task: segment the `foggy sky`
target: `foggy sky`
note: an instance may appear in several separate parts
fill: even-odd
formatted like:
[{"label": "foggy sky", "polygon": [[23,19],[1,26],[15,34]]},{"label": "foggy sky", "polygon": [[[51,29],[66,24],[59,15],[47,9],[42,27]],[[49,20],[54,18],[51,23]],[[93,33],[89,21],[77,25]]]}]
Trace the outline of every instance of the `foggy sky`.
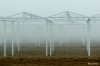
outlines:
[{"label": "foggy sky", "polygon": [[45,17],[61,12],[66,11],[70,11],[81,14],[88,16],[92,16],[98,14],[100,14],[100,0],[0,0],[0,16],[7,16],[21,12],[27,12],[35,14],[41,16]]},{"label": "foggy sky", "polygon": [[[92,16],[100,13],[100,8],[99,10],[100,3],[99,5],[100,1],[100,0],[0,0],[0,16],[2,16],[7,17],[7,16],[21,12],[27,12],[35,14],[41,16],[45,17],[61,12],[66,11],[70,11],[81,14],[88,16]],[[79,36],[79,39],[82,38],[80,37],[82,33],[82,29],[78,29],[82,27],[79,27],[75,29],[74,30],[75,26],[74,27],[73,29],[71,25],[71,30],[70,32],[70,30],[69,28],[70,33],[69,31],[69,37],[71,37],[71,38],[68,39],[72,39],[72,36],[75,38],[77,37],[78,38]],[[98,32],[100,27],[98,25],[98,27],[91,30],[92,33],[93,41],[95,38],[99,38],[99,36],[98,36],[100,32]],[[11,30],[9,27],[8,32],[9,30],[8,34],[10,34],[7,36],[11,36],[10,33],[11,35]],[[24,33],[28,34],[28,35],[25,35],[26,37],[29,36],[29,35],[29,33],[26,33],[27,32],[28,32],[27,30],[32,31],[28,29],[24,31],[27,31]],[[56,34],[58,37],[56,38],[60,37],[58,36],[60,34]],[[65,36],[66,34],[68,32],[65,32]],[[58,28],[55,28],[56,31]],[[31,36],[32,35],[34,34],[30,34],[30,35]],[[55,31],[58,33],[60,32]],[[62,35],[59,36],[61,37]],[[73,33],[74,31],[74,35]],[[76,30],[77,29],[79,30]],[[98,30],[95,30],[96,29]]]}]

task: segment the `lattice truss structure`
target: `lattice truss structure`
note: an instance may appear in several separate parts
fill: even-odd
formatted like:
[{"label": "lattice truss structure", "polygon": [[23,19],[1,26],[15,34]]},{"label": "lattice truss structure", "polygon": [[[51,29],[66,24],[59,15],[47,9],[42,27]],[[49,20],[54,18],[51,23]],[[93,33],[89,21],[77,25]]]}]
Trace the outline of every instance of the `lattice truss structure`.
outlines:
[{"label": "lattice truss structure", "polygon": [[[7,45],[11,44],[12,50],[12,56],[14,56],[14,47],[15,45],[13,44],[17,44],[18,49],[18,53],[20,49],[20,44],[24,43],[26,41],[23,41],[23,39],[25,40],[25,38],[27,42],[28,39],[31,39],[31,42],[34,43],[35,41],[36,46],[39,45],[41,45],[39,44],[43,42],[40,42],[42,38],[40,38],[44,36],[43,32],[44,33],[45,32],[46,34],[47,30],[46,28],[48,27],[49,31],[50,25],[54,22],[52,22],[49,20],[45,18],[32,14],[25,12],[21,12],[23,13],[20,13],[9,16],[5,18],[2,18],[1,16],[0,21],[2,23],[0,23],[3,33],[2,32],[3,36],[2,35],[3,40],[2,42],[4,46],[4,57],[8,56],[7,55]],[[44,39],[44,42],[46,42],[46,39],[49,39],[49,37],[45,36]],[[7,40],[10,38],[12,40]],[[31,35],[31,38],[30,37]],[[32,40],[33,39],[35,40]]]},{"label": "lattice truss structure", "polygon": [[[52,21],[54,26],[57,25],[61,27],[59,29],[61,29],[59,30],[60,32],[59,32],[60,34],[58,35],[63,36],[62,38],[64,38],[65,35],[67,35],[67,33],[66,34],[64,34],[64,37],[62,32],[67,31],[67,29],[63,31],[62,31],[64,27],[63,27],[65,25],[65,26],[68,26],[70,24],[70,25],[76,25],[79,24],[82,25],[83,28],[82,29],[83,30],[83,37],[82,40],[83,40],[83,46],[85,42],[85,37],[84,37],[84,25],[87,25],[86,29],[87,28],[87,35],[88,37],[87,37],[87,54],[88,54],[88,56],[90,56],[90,18],[87,17],[88,16],[81,15],[73,12],[70,12],[70,11],[62,12],[62,13],[60,13],[50,16],[46,18]],[[60,39],[59,41],[59,45],[62,45],[63,44],[63,40]],[[61,38],[61,37],[60,37]],[[67,40],[68,40],[68,39]]]},{"label": "lattice truss structure", "polygon": [[95,15],[91,17],[90,18],[91,23],[97,23],[98,24],[99,23],[100,25],[99,20],[100,22],[100,14],[96,15]]},{"label": "lattice truss structure", "polygon": [[[43,17],[42,17],[32,14],[25,12],[23,12],[9,16],[5,18],[1,17],[0,18],[0,25],[2,26],[0,26],[2,30],[1,33],[2,31],[1,35],[4,35],[0,37],[2,37],[2,42],[4,46],[4,57],[8,56],[7,55],[7,45],[11,44],[12,50],[12,56],[14,56],[14,47],[15,45],[13,44],[17,44],[18,50],[19,53],[20,49],[20,44],[23,44],[27,39],[28,41],[26,43],[29,41],[36,44],[36,46],[40,46],[41,44],[45,44],[45,51],[46,49],[45,53],[47,53],[44,55],[48,56],[52,56],[53,53],[55,49],[55,46],[56,42],[59,42],[59,46],[62,46],[64,43],[65,42],[69,40],[64,36],[68,34],[65,34],[67,31],[67,29],[65,30],[62,30],[69,25],[78,25],[76,24],[82,25],[83,35],[82,42],[83,40],[83,47],[85,43],[84,31],[84,27],[87,28],[87,33],[86,31],[87,37],[86,36],[87,40],[86,38],[87,42],[86,40],[87,49],[87,53],[89,57],[90,55],[90,25],[93,21],[95,23],[100,21],[100,15],[96,15],[92,17],[89,17],[72,12],[68,11],[65,12],[59,13],[45,18]],[[58,29],[56,32],[55,29],[58,28]],[[11,40],[7,40],[9,39],[9,35]],[[86,26],[86,27],[84,26],[85,24]],[[22,40],[24,39],[25,41]],[[58,39],[60,40],[55,40]],[[64,31],[65,31],[66,31],[65,33]],[[30,37],[31,35],[31,39]],[[63,39],[65,40],[62,40]]]}]

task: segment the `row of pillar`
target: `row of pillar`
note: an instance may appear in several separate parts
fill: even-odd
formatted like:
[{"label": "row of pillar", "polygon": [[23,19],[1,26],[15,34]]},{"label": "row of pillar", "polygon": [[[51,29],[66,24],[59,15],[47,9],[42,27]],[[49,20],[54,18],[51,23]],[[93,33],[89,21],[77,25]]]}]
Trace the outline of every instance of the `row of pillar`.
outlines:
[{"label": "row of pillar", "polygon": [[[48,24],[46,26],[46,36],[47,34],[46,39],[46,56],[51,56],[52,56],[52,52],[54,52],[54,39],[51,39],[55,36],[52,34],[55,34],[51,32],[54,32],[54,28],[53,24],[50,24],[49,26],[51,27],[48,27]],[[89,57],[90,55],[90,19],[88,19],[87,24],[87,51]],[[4,19],[4,57],[8,56],[7,55],[6,50],[7,52],[6,47],[6,43],[7,45],[6,40],[6,21]],[[14,30],[14,22],[12,22],[12,56],[14,56],[14,32],[13,34]],[[50,29],[50,36],[49,34],[50,38],[50,41],[48,43],[48,28],[51,28]],[[18,53],[20,49],[19,36],[18,38],[18,43],[17,41],[18,45],[17,43],[18,47]],[[18,23],[18,34],[19,32],[19,21]],[[84,36],[83,38],[83,46],[84,44]],[[84,30],[84,26],[83,25],[83,30]],[[47,52],[50,50],[50,53]],[[49,47],[50,45],[50,49]],[[49,54],[50,55],[48,55],[48,54]],[[83,32],[84,32],[84,31],[83,31]]]},{"label": "row of pillar", "polygon": [[[90,58],[90,49],[91,47],[90,47],[90,19],[88,19],[88,21],[87,21],[87,53]],[[83,47],[85,45],[85,37],[84,37],[84,25],[83,25],[83,38],[82,39],[83,39]],[[48,42],[46,41],[46,56],[48,56]],[[52,41],[50,40],[50,56],[52,55],[52,49],[51,48],[52,48],[52,43],[51,43]],[[61,45],[61,41],[59,41],[59,45]],[[53,43],[53,49],[55,48]],[[53,52],[54,52],[54,49]],[[47,27],[46,27],[47,28]],[[51,27],[50,27],[51,28]],[[47,30],[47,29],[46,29]],[[51,29],[50,29],[51,30]],[[51,32],[50,32],[51,33]],[[52,36],[52,35],[51,35]],[[54,42],[53,42],[54,43]]]},{"label": "row of pillar", "polygon": [[[3,40],[4,44],[4,57],[8,56],[7,55],[7,46],[6,35],[7,37],[6,32],[6,21],[4,19],[4,42]],[[12,56],[14,56],[14,22],[12,20],[12,40],[11,45],[12,43],[11,47],[12,45]],[[19,36],[17,36],[17,40],[18,52],[20,51],[20,45],[19,40]],[[19,21],[18,23],[18,34],[19,32]]]}]

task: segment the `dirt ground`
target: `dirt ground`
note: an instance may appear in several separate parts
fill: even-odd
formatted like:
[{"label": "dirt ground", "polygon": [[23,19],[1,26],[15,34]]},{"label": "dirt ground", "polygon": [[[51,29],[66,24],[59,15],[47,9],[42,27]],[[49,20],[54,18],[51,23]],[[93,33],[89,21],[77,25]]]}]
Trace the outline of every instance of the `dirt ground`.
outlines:
[{"label": "dirt ground", "polygon": [[45,54],[45,47],[21,47],[20,52],[18,52],[16,46],[15,49],[15,55],[13,56],[11,56],[11,47],[8,47],[7,50],[7,57],[3,57],[3,47],[0,48],[0,55],[1,53],[0,62],[0,66],[100,66],[100,48],[99,46],[93,47],[91,47],[91,57],[88,57],[86,49],[86,47],[82,47],[80,44],[80,46],[68,47],[70,46],[64,47],[56,47],[54,53],[53,51],[53,55],[50,57],[51,56],[46,57]]},{"label": "dirt ground", "polygon": [[0,66],[100,66],[100,58],[94,58],[96,59],[92,58],[21,58],[15,57],[17,58],[13,57],[15,58],[8,57],[6,58],[0,58]]}]

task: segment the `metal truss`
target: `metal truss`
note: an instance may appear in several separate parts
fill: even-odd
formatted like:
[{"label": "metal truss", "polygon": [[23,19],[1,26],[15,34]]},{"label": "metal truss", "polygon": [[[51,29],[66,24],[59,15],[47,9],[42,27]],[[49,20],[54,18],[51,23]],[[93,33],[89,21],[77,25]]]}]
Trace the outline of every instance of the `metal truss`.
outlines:
[{"label": "metal truss", "polygon": [[[66,11],[67,12],[62,12],[48,17],[46,18],[54,22],[59,22],[72,23],[81,23],[80,24],[87,21],[88,17],[86,16],[75,13],[74,12]],[[81,21],[82,22],[80,22],[80,21]]]},{"label": "metal truss", "polygon": [[[88,25],[87,26],[87,52],[89,57],[90,55],[90,26],[93,21],[95,23],[100,21],[100,14],[98,15],[94,15],[96,16],[89,17],[79,14],[69,11],[64,11],[66,12],[62,12],[45,18],[43,17],[42,17],[32,14],[25,12],[18,13],[4,18],[5,17],[0,17],[0,22],[3,22],[4,28],[4,41],[3,39],[4,47],[4,55],[6,58],[6,43],[7,45],[6,38],[6,25],[7,27],[6,23],[9,22],[11,22],[12,26],[11,24],[12,28],[12,57],[14,54],[14,42],[13,38],[14,34],[13,35],[14,27],[14,23],[17,22],[18,24],[18,33],[19,31],[19,24],[20,22],[25,23],[27,22],[28,23],[32,22],[37,24],[44,23],[45,23],[46,32],[44,33],[46,33],[46,37],[45,41],[46,45],[46,55],[47,57],[49,53],[51,57],[52,53],[53,51],[54,53],[54,42],[53,38],[54,39],[53,37],[55,36],[54,33],[54,25],[57,24],[63,25],[65,24],[69,24],[73,25],[78,24],[83,25],[83,34],[84,32],[84,24]],[[18,52],[19,50],[20,44],[19,40],[19,36],[18,38]],[[60,30],[64,29],[63,28],[63,26],[61,26]],[[58,42],[61,44],[59,45],[62,45],[62,41]],[[84,44],[84,38],[83,39],[83,46]],[[50,53],[47,52],[50,50]],[[84,34],[82,35],[84,36]],[[40,30],[40,27],[39,28]],[[48,45],[49,44],[51,45]]]},{"label": "metal truss", "polygon": [[95,15],[91,17],[90,18],[91,25],[92,23],[95,24],[100,24],[99,22],[100,20],[100,14],[96,15]]},{"label": "metal truss", "polygon": [[[17,29],[18,33],[18,37],[19,35],[19,24],[22,23],[27,23],[25,22],[29,23],[32,22],[36,24],[34,25],[39,24],[41,24],[42,23],[49,26],[49,24],[50,26],[53,22],[49,20],[46,18],[42,17],[32,14],[26,12],[23,12],[16,14],[6,17],[7,18],[0,17],[0,22],[2,22],[4,26],[4,42],[3,40],[4,46],[4,57],[6,57],[7,56],[6,51],[7,44],[6,46],[7,42],[6,37],[6,25],[7,27],[6,23],[9,22],[11,22],[12,26],[11,24],[12,28],[12,43],[11,41],[12,47],[12,56],[14,56],[14,25],[15,27],[14,23],[17,22],[18,24],[18,31]],[[19,37],[18,40],[18,52],[20,47]],[[47,38],[48,38],[48,37],[47,36]]]},{"label": "metal truss", "polygon": [[53,23],[51,21],[43,17],[42,17],[32,14],[26,12],[23,12],[9,16],[5,18],[0,18],[0,21],[6,20],[4,21],[13,22],[11,21],[16,22],[23,22],[21,21],[28,22],[47,22],[45,23],[49,22],[47,23]]},{"label": "metal truss", "polygon": [[[48,17],[46,18],[54,22],[54,24],[63,24],[61,25],[68,24],[78,24],[82,25],[87,24],[87,53],[89,57],[90,55],[90,18],[86,16],[75,13],[74,12],[66,11],[67,12],[62,12]],[[83,37],[83,46],[84,44],[84,40],[85,40]],[[83,34],[84,32],[84,25],[83,27]],[[60,43],[63,41],[58,42]],[[83,35],[84,37],[84,34]]]}]

